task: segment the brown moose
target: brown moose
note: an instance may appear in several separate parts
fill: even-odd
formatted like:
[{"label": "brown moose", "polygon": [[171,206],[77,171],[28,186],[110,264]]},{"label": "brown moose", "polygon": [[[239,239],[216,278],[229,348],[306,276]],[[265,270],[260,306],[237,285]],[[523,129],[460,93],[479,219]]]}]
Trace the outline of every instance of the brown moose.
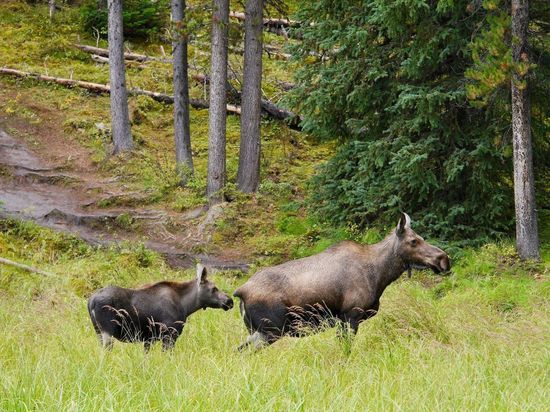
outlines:
[{"label": "brown moose", "polygon": [[265,344],[271,344],[284,335],[299,336],[304,333],[304,324],[309,332],[322,324],[339,325],[346,335],[349,326],[354,334],[361,322],[375,315],[379,307],[379,299],[386,287],[397,279],[406,271],[410,273],[412,268],[429,268],[438,273],[450,270],[449,256],[440,249],[429,244],[411,229],[409,216],[404,212],[395,230],[378,244],[363,245],[350,241],[341,242],[316,255],[288,262],[261,270],[235,291],[234,296],[241,298],[240,311],[250,335],[240,349],[252,344],[257,348]]},{"label": "brown moose", "polygon": [[186,282],[176,282],[164,281],[144,286],[139,289],[128,289],[115,286],[106,287],[96,292],[89,298],[88,309],[94,328],[106,349],[112,347],[112,337],[124,342],[143,342],[146,351],[150,348],[151,344],[157,341],[162,341],[163,349],[169,349],[173,347],[183,328],[188,316],[200,309],[213,308],[221,308],[227,311],[234,306],[231,298],[216,287],[213,282],[208,280],[206,268],[200,263],[197,267],[197,279]]}]

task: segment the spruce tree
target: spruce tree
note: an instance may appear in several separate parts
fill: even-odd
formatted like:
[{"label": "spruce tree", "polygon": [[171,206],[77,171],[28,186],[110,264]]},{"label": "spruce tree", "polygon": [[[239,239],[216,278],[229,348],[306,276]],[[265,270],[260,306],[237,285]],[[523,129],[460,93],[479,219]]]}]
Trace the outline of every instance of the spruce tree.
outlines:
[{"label": "spruce tree", "polygon": [[302,128],[322,140],[338,140],[340,146],[335,156],[321,168],[312,185],[312,203],[320,215],[337,224],[353,224],[362,227],[375,223],[391,222],[401,209],[408,212],[415,218],[419,231],[449,239],[473,238],[509,231],[513,226],[513,198],[511,180],[511,149],[503,128],[503,105],[500,100],[494,105],[471,105],[468,93],[466,71],[473,66],[472,40],[485,22],[486,14],[480,4],[468,1],[376,0],[313,1],[303,0],[297,17],[302,23],[300,32],[303,41],[292,50],[301,66],[296,76],[298,87],[292,91],[291,101],[303,117]]}]

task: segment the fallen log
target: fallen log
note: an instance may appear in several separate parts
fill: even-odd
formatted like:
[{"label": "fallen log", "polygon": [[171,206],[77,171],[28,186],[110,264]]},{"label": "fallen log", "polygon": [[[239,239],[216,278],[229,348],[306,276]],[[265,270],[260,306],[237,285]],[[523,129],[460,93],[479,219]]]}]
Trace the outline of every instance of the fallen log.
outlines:
[{"label": "fallen log", "polygon": [[5,258],[0,257],[0,263],[18,268],[26,271],[43,275],[48,276],[57,276],[55,275],[30,266],[16,262],[13,261]]},{"label": "fallen log", "polygon": [[[28,78],[32,78],[41,81],[51,82],[68,87],[77,87],[92,91],[96,93],[110,93],[110,88],[108,84],[99,84],[71,79],[61,78],[27,72],[6,68],[0,68],[0,74],[12,75],[17,77]],[[279,120],[286,120],[291,119],[288,123],[289,127],[296,130],[301,130],[299,123],[301,118],[292,112],[277,106],[268,100],[262,99],[261,101],[262,111],[270,117]],[[144,95],[162,103],[173,104],[175,100],[173,96],[162,93],[145,90],[137,88],[130,88],[127,92],[131,95]],[[208,109],[209,104],[206,100],[200,99],[190,99],[189,102],[192,107],[199,109]],[[226,109],[228,113],[239,115],[241,114],[241,109],[239,105],[227,104]],[[208,81],[208,76],[202,75],[205,77],[197,76],[203,83]]]},{"label": "fallen log", "polygon": [[296,87],[297,86],[293,83],[281,81],[276,81],[278,87],[284,91],[289,91]]},{"label": "fallen log", "polygon": [[[76,80],[43,75],[6,68],[0,68],[0,74],[11,75],[24,78],[32,78],[41,81],[51,82],[69,87],[77,87],[86,89],[96,93],[110,93],[110,88],[108,84],[99,84]],[[161,93],[135,88],[130,88],[127,92],[131,95],[144,95],[162,103],[173,104],[174,100],[173,96]],[[198,99],[190,99],[190,105],[195,108],[200,109],[206,109],[210,106],[206,100]],[[226,107],[228,113],[239,115],[241,114],[241,107],[229,103]]]},{"label": "fallen log", "polygon": [[[280,47],[271,45],[263,45],[263,52],[267,54],[270,58],[272,57],[277,60],[290,60],[291,56],[290,54],[282,52]],[[229,52],[235,54],[240,55],[244,55],[244,48],[239,46],[234,46],[230,45],[228,48]],[[196,48],[208,49],[210,46],[210,44],[203,42],[194,42],[190,44]],[[195,53],[198,53],[210,56],[210,53],[206,53],[202,50],[195,49]]]},{"label": "fallen log", "polygon": [[[272,118],[279,120],[283,120],[292,119],[288,123],[289,127],[296,130],[301,130],[300,126],[299,128],[300,117],[288,110],[279,107],[270,101],[266,99],[261,99],[261,106],[263,113],[267,115]],[[201,84],[209,84],[210,79],[208,75],[202,74],[192,74],[192,79]],[[230,94],[234,98],[240,103],[241,94],[239,91],[233,88]]]},{"label": "fallen log", "polygon": [[[263,18],[263,26],[280,27],[296,27],[300,25],[300,22],[288,19],[278,18]],[[241,12],[229,11],[229,17],[242,21],[244,21],[246,17],[245,18],[245,13]]]},{"label": "fallen log", "polygon": [[[93,54],[92,53],[91,58],[91,59],[97,63],[104,64],[109,64],[109,58]],[[131,60],[126,60],[125,63],[127,65],[133,65],[133,67],[136,67],[142,69],[146,68],[146,65],[141,64],[139,61]]]},{"label": "fallen log", "polygon": [[[300,24],[299,22],[286,19],[278,19],[264,18],[263,21],[264,30],[282,36],[286,39],[291,38],[300,39],[301,37],[295,32],[288,30],[299,26]],[[228,17],[244,22],[245,18],[245,13],[239,12],[230,12]]]},{"label": "fallen log", "polygon": [[53,77],[53,76],[31,73],[3,67],[4,68],[0,68],[0,74],[12,75],[18,77],[27,78],[33,78],[40,81],[52,82],[68,87],[78,87],[86,89],[92,91],[96,93],[110,93],[109,85],[88,82],[70,79]]},{"label": "fallen log", "polygon": [[[139,54],[135,53],[125,52],[124,55],[124,59],[126,60],[142,62],[151,61],[158,61],[170,63],[173,61],[170,59],[157,57]],[[109,54],[108,50],[102,48],[91,46],[79,44],[74,44],[74,48],[75,47],[83,51],[93,55],[104,57],[108,58]]]}]

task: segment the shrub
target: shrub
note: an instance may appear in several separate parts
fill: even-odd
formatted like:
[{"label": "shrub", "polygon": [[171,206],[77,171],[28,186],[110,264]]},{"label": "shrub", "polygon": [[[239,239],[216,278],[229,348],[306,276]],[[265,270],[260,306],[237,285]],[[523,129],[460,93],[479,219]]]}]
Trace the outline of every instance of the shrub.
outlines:
[{"label": "shrub", "polygon": [[[124,0],[123,5],[123,16],[124,36],[127,38],[145,38],[158,33],[166,26],[166,22],[169,14],[169,5],[168,0]],[[87,0],[83,5],[81,10],[82,23],[86,31],[93,32],[97,30],[102,37],[107,37],[108,15],[107,2],[100,0]]]}]

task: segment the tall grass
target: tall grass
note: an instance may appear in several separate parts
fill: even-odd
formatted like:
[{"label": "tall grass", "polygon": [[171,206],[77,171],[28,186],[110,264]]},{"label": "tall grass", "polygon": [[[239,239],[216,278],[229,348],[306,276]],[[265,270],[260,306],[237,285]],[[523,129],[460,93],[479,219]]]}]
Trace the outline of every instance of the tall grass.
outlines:
[{"label": "tall grass", "polygon": [[[511,253],[510,245],[494,245],[466,253],[448,279],[421,272],[390,286],[383,296],[380,313],[362,325],[348,352],[332,328],[302,339],[286,338],[259,352],[236,352],[236,348],[247,335],[237,309],[227,312],[209,309],[192,315],[172,353],[163,353],[158,346],[146,355],[140,345],[116,342],[111,353],[101,350],[86,311],[86,297],[101,284],[116,283],[129,286],[164,278],[190,278],[194,274],[169,270],[156,255],[143,256],[145,249],[128,245],[114,250],[94,250],[44,230],[25,225],[0,232],[0,254],[46,268],[60,277],[47,278],[4,267],[0,268],[0,324],[3,328],[0,343],[0,410],[309,410],[546,410],[549,399],[549,313],[547,265],[512,266],[499,263]],[[217,273],[214,278],[221,288],[230,291],[245,280]]]}]

